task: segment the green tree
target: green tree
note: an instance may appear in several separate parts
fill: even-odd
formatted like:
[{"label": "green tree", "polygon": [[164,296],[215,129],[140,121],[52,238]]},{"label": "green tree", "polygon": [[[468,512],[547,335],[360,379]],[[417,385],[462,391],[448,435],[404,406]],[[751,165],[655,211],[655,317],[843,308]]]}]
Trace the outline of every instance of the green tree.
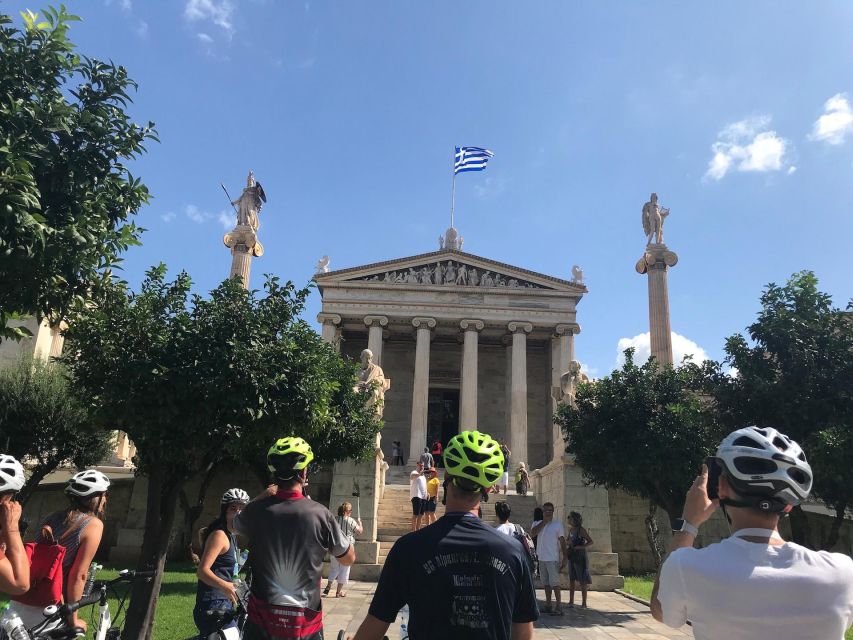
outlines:
[{"label": "green tree", "polygon": [[90,466],[102,461],[108,453],[110,436],[94,427],[87,408],[73,391],[64,368],[58,364],[45,362],[39,359],[21,358],[12,366],[0,369],[0,450],[28,463],[30,476],[20,495],[21,502],[25,503],[41,480],[61,465],[72,464],[79,468]]},{"label": "green tree", "polygon": [[131,175],[124,163],[144,151],[144,141],[156,138],[152,123],[142,126],[132,123],[125,110],[131,100],[128,92],[137,87],[123,67],[78,55],[68,37],[69,23],[80,19],[61,8],[46,8],[42,17],[29,12],[23,14],[23,29],[14,28],[10,16],[0,14],[0,339],[18,339],[28,332],[9,326],[9,321],[29,314],[55,321],[65,318],[70,310],[99,295],[120,252],[137,243],[140,229],[127,220],[150,198],[146,187]]},{"label": "green tree", "polygon": [[[851,315],[835,307],[829,294],[820,291],[814,272],[804,271],[792,275],[785,285],[769,284],[760,297],[761,309],[755,322],[747,328],[748,337],[737,333],[726,340],[727,363],[737,370],[737,376],[720,381],[714,392],[721,421],[731,428],[751,424],[776,428],[801,443],[809,456],[813,456],[815,480],[813,493],[835,510],[837,516],[836,529],[853,503],[853,478],[849,471],[849,460],[853,459],[853,389],[850,384],[853,374],[853,325]],[[814,547],[802,509],[796,508],[790,516],[794,541]],[[833,543],[832,534],[821,545]]]},{"label": "green tree", "polygon": [[89,308],[71,323],[67,336],[71,346],[65,360],[103,422],[126,431],[136,445],[139,471],[148,477],[148,499],[140,568],[158,570],[153,583],[134,583],[124,638],[150,638],[160,581],[181,490],[189,478],[228,457],[252,456],[259,461],[275,436],[297,434],[314,443],[325,462],[366,454],[380,425],[366,405],[367,395],[353,391],[356,380],[354,367],[342,363],[340,357],[299,316],[309,292],[268,277],[262,297],[243,289],[238,278],[226,281],[205,298],[190,294],[190,278],[184,273],[167,283],[163,265],[149,271],[138,294],[129,292],[124,285],[114,285],[99,306]]},{"label": "green tree", "polygon": [[649,544],[659,564],[661,559],[661,546],[656,533],[655,514],[657,508],[663,509],[671,520],[680,516],[686,491],[695,477],[705,457],[711,454],[720,438],[719,430],[708,407],[708,399],[700,393],[715,368],[715,363],[695,364],[687,360],[679,367],[659,366],[653,358],[639,367],[633,360],[633,349],[627,349],[623,367],[595,382],[579,384],[574,405],[561,403],[555,421],[562,429],[569,454],[574,454],[587,482],[621,490],[650,501],[650,513],[646,520]]}]

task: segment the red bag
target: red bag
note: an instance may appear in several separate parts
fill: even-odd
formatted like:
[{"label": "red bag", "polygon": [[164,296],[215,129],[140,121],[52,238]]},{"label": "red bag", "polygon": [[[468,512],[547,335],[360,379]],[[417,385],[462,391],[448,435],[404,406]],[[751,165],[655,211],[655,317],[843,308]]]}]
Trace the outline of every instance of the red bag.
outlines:
[{"label": "red bag", "polygon": [[[24,594],[11,599],[26,605],[41,607],[57,604],[63,601],[64,581],[62,564],[68,550],[60,542],[72,534],[81,530],[92,517],[82,518],[81,524],[65,532],[58,541],[50,542],[33,542],[25,544],[25,549],[30,565],[30,589]],[[49,527],[45,527],[43,531],[49,531],[50,535],[45,537],[53,537]]]}]

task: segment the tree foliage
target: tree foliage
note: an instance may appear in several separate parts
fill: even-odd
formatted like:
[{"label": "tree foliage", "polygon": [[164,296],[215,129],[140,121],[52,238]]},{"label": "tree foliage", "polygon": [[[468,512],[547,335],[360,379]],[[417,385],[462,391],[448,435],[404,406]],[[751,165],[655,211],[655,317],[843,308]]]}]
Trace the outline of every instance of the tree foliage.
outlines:
[{"label": "tree foliage", "polygon": [[[760,298],[761,306],[757,320],[747,328],[748,337],[736,333],[726,341],[727,362],[738,371],[735,377],[720,380],[714,392],[721,420],[731,428],[751,424],[776,428],[801,443],[810,459],[815,477],[813,494],[834,509],[838,515],[838,524],[846,511],[853,505],[853,474],[849,471],[853,455],[853,317],[834,306],[830,295],[819,290],[817,277],[810,271],[803,271],[792,275],[785,285],[769,284]],[[795,541],[808,543],[808,533],[798,526],[804,523],[799,512],[791,515]],[[834,543],[831,535],[822,545]]]},{"label": "tree foliage", "polygon": [[130,245],[138,244],[139,228],[128,219],[149,199],[148,190],[123,163],[144,151],[144,141],[156,138],[152,123],[142,126],[132,122],[126,111],[131,100],[128,92],[137,87],[123,67],[78,55],[68,37],[69,22],[80,19],[60,9],[46,8],[42,17],[25,11],[22,29],[15,28],[9,16],[0,14],[0,338],[19,338],[27,332],[9,326],[9,320],[28,315],[64,320],[70,310],[97,296],[110,279],[110,268],[120,260],[116,257]]},{"label": "tree foliage", "polygon": [[556,421],[561,427],[567,444],[567,452],[574,455],[587,480],[593,484],[619,489],[648,500],[666,511],[670,518],[679,517],[686,491],[695,477],[705,457],[711,454],[720,438],[720,432],[707,406],[707,399],[699,393],[713,369],[713,363],[700,365],[686,361],[679,367],[659,366],[653,358],[639,367],[633,360],[633,349],[627,349],[623,367],[596,381],[578,385],[575,406],[564,402],[559,406]]},{"label": "tree foliage", "polygon": [[93,426],[88,409],[73,391],[64,368],[58,364],[45,362],[39,359],[21,358],[11,367],[0,368],[0,450],[26,462],[30,470],[30,477],[20,496],[24,503],[42,479],[61,465],[71,464],[79,468],[90,466],[102,461],[108,452],[110,436]]},{"label": "tree foliage", "polygon": [[[238,278],[225,281],[205,298],[190,293],[191,281],[185,272],[169,283],[163,265],[150,270],[138,294],[119,284],[110,288],[101,305],[89,308],[73,322],[66,336],[71,345],[65,360],[103,423],[124,430],[136,444],[139,471],[148,477],[149,493],[141,566],[162,571],[180,490],[189,478],[227,456],[261,461],[273,438],[296,433],[315,445],[322,462],[361,456],[371,450],[379,424],[366,404],[368,395],[352,390],[356,383],[355,365],[346,363],[299,316],[309,292],[269,276],[262,295],[244,290]],[[135,584],[126,630],[130,637],[150,637],[159,578],[152,584]]]}]

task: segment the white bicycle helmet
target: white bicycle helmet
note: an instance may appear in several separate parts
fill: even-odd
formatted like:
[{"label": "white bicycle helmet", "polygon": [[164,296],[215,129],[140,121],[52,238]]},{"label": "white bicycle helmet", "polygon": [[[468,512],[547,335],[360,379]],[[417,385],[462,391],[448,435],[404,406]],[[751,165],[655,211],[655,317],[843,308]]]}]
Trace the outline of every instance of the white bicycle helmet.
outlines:
[{"label": "white bicycle helmet", "polygon": [[2,454],[0,457],[0,492],[19,491],[22,489],[26,481],[22,464],[17,459],[10,455]]},{"label": "white bicycle helmet", "polygon": [[813,480],[812,470],[801,447],[792,439],[772,428],[762,428],[751,426],[733,431],[721,442],[716,455],[734,491],[745,500],[741,501],[723,500],[723,504],[734,506],[747,506],[770,512],[786,512],[806,499],[811,491]]},{"label": "white bicycle helmet", "polygon": [[239,488],[233,488],[228,490],[222,495],[221,504],[228,504],[236,502],[247,504],[250,500],[248,493]]},{"label": "white bicycle helmet", "polygon": [[74,474],[69,480],[65,490],[67,494],[79,497],[87,497],[106,492],[110,485],[110,480],[102,473],[93,469],[89,469]]}]

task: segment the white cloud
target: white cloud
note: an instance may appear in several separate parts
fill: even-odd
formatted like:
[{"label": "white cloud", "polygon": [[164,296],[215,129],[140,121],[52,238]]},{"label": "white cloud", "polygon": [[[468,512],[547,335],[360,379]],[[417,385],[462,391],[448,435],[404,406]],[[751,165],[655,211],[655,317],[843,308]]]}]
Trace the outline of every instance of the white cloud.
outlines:
[{"label": "white cloud", "polygon": [[790,166],[787,171],[787,175],[791,175],[796,172],[797,168],[796,166]]},{"label": "white cloud", "polygon": [[212,44],[213,42],[213,38],[209,35],[205,33],[201,32],[196,34],[197,38],[202,42],[206,44]]},{"label": "white cloud", "polygon": [[170,211],[163,214],[162,213],[161,218],[164,222],[169,223],[173,220],[175,219],[176,215],[174,212]]},{"label": "white cloud", "polygon": [[235,224],[235,220],[234,215],[229,213],[225,211],[221,211],[218,215],[217,219],[226,231],[232,229]]},{"label": "white cloud", "polygon": [[781,137],[773,130],[769,130],[770,116],[758,116],[729,124],[718,133],[717,140],[712,146],[713,153],[705,175],[706,179],[720,180],[733,168],[745,172],[761,172],[778,171],[786,165],[786,156],[790,143],[787,139]]},{"label": "white cloud", "polygon": [[[132,0],[118,0],[117,5],[124,11],[129,13],[132,9]],[[105,5],[110,6],[113,2],[113,0],[105,0]]]},{"label": "white cloud", "polygon": [[203,21],[208,20],[220,27],[230,35],[233,30],[232,16],[234,7],[230,0],[187,0],[184,11],[184,17],[190,21]]},{"label": "white cloud", "polygon": [[477,197],[482,198],[488,198],[497,196],[505,191],[505,181],[501,178],[494,178],[488,175],[481,184],[474,185],[474,192]]},{"label": "white cloud", "polygon": [[815,121],[812,132],[809,136],[809,140],[822,141],[832,145],[838,145],[844,142],[845,136],[853,131],[853,111],[846,94],[838,93],[827,100],[824,105],[825,113]]},{"label": "white cloud", "polygon": [[[634,348],[634,362],[639,365],[645,363],[649,358],[651,353],[650,340],[650,333],[646,332],[630,338],[620,338],[618,342],[616,367],[621,368],[625,361],[624,351],[629,348]],[[697,364],[708,359],[707,352],[693,341],[673,331],[671,335],[674,365],[679,365],[685,356],[692,356],[692,361]]]},{"label": "white cloud", "polygon": [[149,29],[147,21],[140,20],[135,30],[136,34],[141,38],[147,37]]},{"label": "white cloud", "polygon": [[185,215],[192,221],[198,224],[202,224],[212,218],[212,214],[202,211],[195,205],[190,204],[185,206]]}]

